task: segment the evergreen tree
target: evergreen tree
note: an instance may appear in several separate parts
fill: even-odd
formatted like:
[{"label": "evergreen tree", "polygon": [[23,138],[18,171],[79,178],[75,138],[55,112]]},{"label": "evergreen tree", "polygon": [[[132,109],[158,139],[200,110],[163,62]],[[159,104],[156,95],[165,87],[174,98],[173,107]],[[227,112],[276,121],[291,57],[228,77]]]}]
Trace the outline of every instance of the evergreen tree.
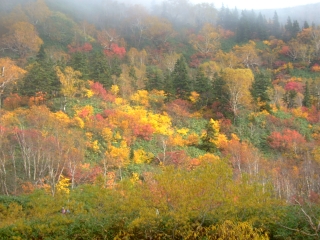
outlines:
[{"label": "evergreen tree", "polygon": [[300,32],[300,28],[299,24],[297,20],[296,19],[293,23],[292,30],[292,37],[296,37],[299,32]]},{"label": "evergreen tree", "polygon": [[172,74],[173,87],[175,90],[176,95],[180,98],[184,99],[188,99],[192,90],[191,82],[188,71],[186,62],[183,56],[182,58],[178,59],[176,63],[173,71]]},{"label": "evergreen tree", "polygon": [[55,64],[49,59],[48,60],[44,49],[42,45],[37,55],[37,61],[33,65],[27,74],[24,78],[19,88],[19,94],[27,96],[36,96],[38,92],[45,93],[49,98],[56,95],[60,90],[61,84],[57,76],[54,68]]},{"label": "evergreen tree", "polygon": [[73,69],[81,72],[82,74],[82,79],[84,80],[88,80],[89,78],[89,63],[88,58],[86,53],[81,52],[77,52],[72,55],[71,62],[70,64]]},{"label": "evergreen tree", "polygon": [[272,35],[277,38],[280,38],[281,34],[281,29],[278,16],[276,11],[274,14],[274,15],[272,23]]},{"label": "evergreen tree", "polygon": [[168,101],[172,100],[176,97],[175,94],[176,92],[173,86],[173,74],[168,71],[164,72],[164,78],[163,76],[164,82],[163,89],[167,94],[167,99]]},{"label": "evergreen tree", "polygon": [[310,27],[307,21],[304,21],[303,29],[306,29]]},{"label": "evergreen tree", "polygon": [[135,68],[132,66],[130,66],[129,71],[129,76],[131,80],[131,86],[134,90],[135,91],[136,91],[138,87],[137,86],[137,81],[138,77],[137,79]]},{"label": "evergreen tree", "polygon": [[163,75],[161,69],[152,66],[147,68],[147,78],[148,80],[146,86],[147,90],[150,91],[154,89],[161,90],[163,90],[163,80],[164,82]]},{"label": "evergreen tree", "polygon": [[39,51],[36,56],[36,60],[39,62],[41,61],[45,61],[46,59],[46,54],[44,48],[44,47],[42,44],[39,50]]},{"label": "evergreen tree", "polygon": [[252,96],[255,103],[259,105],[259,109],[260,111],[265,110],[270,111],[270,104],[269,106],[270,99],[267,90],[272,87],[271,79],[270,74],[262,72],[259,72],[259,73],[255,75],[255,78],[250,91]]},{"label": "evergreen tree", "polygon": [[257,32],[257,37],[262,40],[264,40],[268,38],[267,23],[266,18],[262,16],[261,12],[260,12],[257,19],[257,28],[256,26]]},{"label": "evergreen tree", "polygon": [[303,106],[310,108],[311,106],[311,96],[309,88],[309,82],[307,81],[305,86],[304,97],[303,102]]},{"label": "evergreen tree", "polygon": [[286,25],[284,26],[285,30],[283,37],[283,38],[285,41],[289,41],[293,36],[293,25],[290,17],[288,17]]},{"label": "evergreen tree", "polygon": [[194,86],[194,90],[198,93],[200,94],[200,104],[203,105],[207,104],[209,102],[209,98],[213,97],[212,96],[211,91],[212,93],[212,86],[211,86],[209,78],[205,76],[205,75],[202,68],[200,67],[199,66],[195,79]]},{"label": "evergreen tree", "polygon": [[119,58],[116,57],[112,59],[109,64],[110,64],[110,69],[109,67],[111,75],[116,75],[114,76],[120,77],[120,76],[122,72],[122,70],[120,64],[121,63]]},{"label": "evergreen tree", "polygon": [[104,87],[106,89],[110,88],[112,84],[112,81],[109,66],[106,58],[104,54],[100,52],[98,52],[93,55],[92,59],[90,59],[90,76],[89,74],[90,79],[96,82],[100,82]]},{"label": "evergreen tree", "polygon": [[214,80],[212,86],[212,93],[213,101],[217,107],[219,109],[214,109],[222,113],[225,117],[232,118],[232,114],[230,110],[229,103],[230,97],[225,80],[220,76],[217,75],[219,74],[215,74]]}]

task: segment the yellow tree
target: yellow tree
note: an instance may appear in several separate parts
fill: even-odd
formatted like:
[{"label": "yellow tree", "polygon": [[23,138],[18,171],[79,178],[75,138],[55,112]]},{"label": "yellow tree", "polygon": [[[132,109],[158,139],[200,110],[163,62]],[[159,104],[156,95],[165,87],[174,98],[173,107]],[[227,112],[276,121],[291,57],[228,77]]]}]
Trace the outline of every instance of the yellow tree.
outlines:
[{"label": "yellow tree", "polygon": [[314,47],[314,52],[315,50],[314,54],[316,57],[320,55],[320,26],[316,27],[318,28],[312,28],[311,34],[312,38],[312,43]]},{"label": "yellow tree", "polygon": [[174,30],[171,24],[168,20],[154,16],[150,16],[146,18],[147,23],[146,24],[147,28],[144,32],[144,38],[148,39],[155,43],[157,45],[163,44],[167,42],[170,37],[174,34]]},{"label": "yellow tree", "polygon": [[213,53],[219,48],[220,44],[220,35],[218,31],[218,29],[214,28],[213,25],[206,23],[208,24],[204,24],[203,28],[200,31],[198,35],[193,34],[190,38],[190,42],[196,50],[200,53],[205,55],[209,55]]},{"label": "yellow tree", "polygon": [[3,44],[5,49],[8,49],[19,54],[22,57],[26,57],[27,54],[34,54],[38,52],[40,48],[40,47],[43,43],[42,39],[39,37],[34,25],[31,24],[27,22],[17,22],[10,27],[10,29],[9,33],[4,36],[2,40],[2,44]]},{"label": "yellow tree", "polygon": [[219,66],[218,65],[215,61],[209,61],[204,63],[199,66],[199,67],[204,70],[203,71],[204,75],[211,80],[214,78],[215,74],[219,73],[221,71],[221,67]]},{"label": "yellow tree", "polygon": [[35,25],[42,23],[50,16],[51,12],[46,4],[47,3],[43,0],[36,0],[38,1],[27,3],[24,7],[24,9],[27,14],[28,18],[29,18],[31,23]]},{"label": "yellow tree", "polygon": [[236,55],[239,59],[245,68],[252,68],[260,65],[260,59],[258,55],[258,51],[256,48],[256,43],[253,41],[248,41],[250,42],[242,46],[240,46],[236,45],[233,49]]},{"label": "yellow tree", "polygon": [[1,21],[6,28],[8,28],[14,24],[14,23],[21,22],[28,22],[28,18],[21,6],[20,4],[19,4],[15,6],[10,13],[11,14],[4,14],[1,16],[0,17]]},{"label": "yellow tree", "polygon": [[16,82],[22,75],[26,73],[26,71],[19,67],[15,65],[14,61],[8,58],[0,58],[0,109],[1,107],[1,100],[5,90],[11,86],[16,83]]},{"label": "yellow tree", "polygon": [[58,76],[61,83],[61,92],[65,99],[63,109],[65,112],[66,108],[67,98],[72,98],[78,93],[82,90],[84,83],[80,78],[82,74],[78,71],[76,71],[72,68],[70,67],[66,67],[63,72],[61,71],[59,67],[56,67],[56,72]]},{"label": "yellow tree", "polygon": [[239,63],[240,61],[236,55],[235,55],[234,51],[229,51],[231,52],[226,53],[221,50],[219,50],[215,56],[216,61],[220,63],[220,67],[223,68],[234,68],[240,65]]},{"label": "yellow tree", "polygon": [[254,75],[250,69],[238,69],[226,68],[223,73],[223,77],[226,82],[227,88],[229,92],[230,98],[229,103],[232,110],[235,116],[239,115],[238,114],[239,107],[240,105],[249,106],[251,102],[251,99],[250,88],[254,79]]},{"label": "yellow tree", "polygon": [[174,69],[175,65],[177,61],[181,56],[181,55],[174,52],[171,53],[167,54],[164,55],[163,65],[167,68],[165,69],[169,70],[172,73]]}]

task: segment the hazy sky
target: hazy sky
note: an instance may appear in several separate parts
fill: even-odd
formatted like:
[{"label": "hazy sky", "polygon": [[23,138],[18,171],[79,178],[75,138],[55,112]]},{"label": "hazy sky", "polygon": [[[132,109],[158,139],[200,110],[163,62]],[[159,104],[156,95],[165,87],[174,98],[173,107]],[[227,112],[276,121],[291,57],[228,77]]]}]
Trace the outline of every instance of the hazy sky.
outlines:
[{"label": "hazy sky", "polygon": [[320,0],[222,0],[190,0],[191,2],[196,3],[207,2],[214,3],[215,7],[220,8],[222,4],[223,3],[225,7],[234,8],[235,6],[239,9],[249,9],[247,10],[256,9],[261,9],[280,8],[296,6],[303,5],[311,3],[316,3],[320,2]]}]

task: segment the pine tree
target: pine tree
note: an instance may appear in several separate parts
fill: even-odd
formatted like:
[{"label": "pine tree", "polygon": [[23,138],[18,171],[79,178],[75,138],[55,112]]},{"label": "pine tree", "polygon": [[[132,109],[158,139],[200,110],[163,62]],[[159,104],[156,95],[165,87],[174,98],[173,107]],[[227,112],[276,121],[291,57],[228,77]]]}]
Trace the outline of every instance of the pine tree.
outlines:
[{"label": "pine tree", "polygon": [[77,52],[73,54],[71,60],[71,64],[70,64],[73,69],[81,72],[82,74],[82,79],[84,80],[88,80],[89,78],[89,63],[88,58],[86,54],[86,53],[81,52]]},{"label": "pine tree", "polygon": [[309,88],[309,82],[307,81],[305,86],[304,97],[303,102],[303,106],[310,108],[311,106],[311,96]]},{"label": "pine tree", "polygon": [[136,75],[136,71],[134,67],[132,66],[130,66],[129,69],[129,76],[131,79],[131,86],[134,90],[135,92],[137,89],[137,79],[138,79]]},{"label": "pine tree", "polygon": [[175,92],[178,97],[184,99],[188,99],[189,96],[192,90],[191,82],[188,71],[186,62],[183,56],[179,59],[178,59],[175,65],[174,70],[172,73],[173,88],[175,89]]},{"label": "pine tree", "polygon": [[205,134],[201,137],[202,143],[200,147],[202,149],[207,152],[214,153],[216,153],[218,150],[217,146],[215,142],[217,140],[219,133],[219,122],[212,119],[210,119],[206,126],[206,130]]},{"label": "pine tree", "polygon": [[164,81],[163,76],[161,69],[160,69],[156,67],[148,67],[147,70],[147,78],[148,80],[146,86],[147,90],[150,91],[154,89],[161,90],[165,89],[163,87],[163,82]]},{"label": "pine tree", "polygon": [[49,58],[48,60],[44,49],[42,45],[37,55],[37,60],[24,78],[20,86],[19,91],[20,95],[31,96],[36,96],[39,92],[47,94],[47,97],[51,98],[49,97],[56,95],[60,90],[61,83],[58,78],[54,69],[55,65]]},{"label": "pine tree", "polygon": [[96,82],[100,82],[104,87],[105,89],[109,89],[111,87],[112,83],[112,81],[109,66],[106,58],[103,53],[99,52],[98,52],[93,55],[92,59],[90,59],[90,76],[89,74],[90,79]]},{"label": "pine tree", "polygon": [[283,38],[283,40],[288,41],[293,37],[293,25],[290,17],[288,17],[286,25],[284,26],[285,30]]},{"label": "pine tree", "polygon": [[264,40],[268,38],[267,26],[267,22],[265,18],[262,16],[261,12],[260,12],[257,19],[257,34],[259,39]]},{"label": "pine tree", "polygon": [[218,111],[222,113],[225,117],[232,118],[232,113],[230,110],[229,101],[230,103],[230,97],[229,93],[227,89],[226,81],[220,76],[217,75],[219,74],[215,74],[214,79],[212,86],[212,94],[213,102],[218,104]]},{"label": "pine tree", "polygon": [[274,14],[272,25],[272,35],[277,38],[280,38],[281,33],[281,29],[278,16],[276,11]]},{"label": "pine tree", "polygon": [[209,78],[205,76],[204,71],[203,73],[203,68],[199,67],[196,75],[194,85],[194,89],[196,92],[200,94],[200,101],[201,105],[203,105],[209,102],[209,98],[212,98],[212,93],[211,95],[212,90],[212,86],[211,86]]},{"label": "pine tree", "polygon": [[270,111],[270,104],[269,106],[270,99],[267,90],[272,87],[270,74],[262,72],[258,72],[260,73],[256,74],[255,78],[250,91],[255,103],[259,105],[259,107],[260,111],[265,110]]},{"label": "pine tree", "polygon": [[299,24],[297,20],[296,19],[293,23],[292,30],[292,37],[296,37],[299,32],[300,32],[300,28]]}]

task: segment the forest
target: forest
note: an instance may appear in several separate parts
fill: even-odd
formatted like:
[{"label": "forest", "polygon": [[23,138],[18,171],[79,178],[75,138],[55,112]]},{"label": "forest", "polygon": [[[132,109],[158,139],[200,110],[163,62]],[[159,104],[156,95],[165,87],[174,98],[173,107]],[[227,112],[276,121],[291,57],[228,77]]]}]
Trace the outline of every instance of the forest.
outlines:
[{"label": "forest", "polygon": [[261,12],[224,8],[217,9],[212,3],[192,4],[187,0],[167,0],[161,3],[154,3],[150,8],[140,5],[126,4],[112,0],[5,0],[0,2],[0,239],[176,239],[320,239],[320,25],[310,20],[300,21],[291,16],[281,16],[275,11],[272,18],[266,18]]}]

